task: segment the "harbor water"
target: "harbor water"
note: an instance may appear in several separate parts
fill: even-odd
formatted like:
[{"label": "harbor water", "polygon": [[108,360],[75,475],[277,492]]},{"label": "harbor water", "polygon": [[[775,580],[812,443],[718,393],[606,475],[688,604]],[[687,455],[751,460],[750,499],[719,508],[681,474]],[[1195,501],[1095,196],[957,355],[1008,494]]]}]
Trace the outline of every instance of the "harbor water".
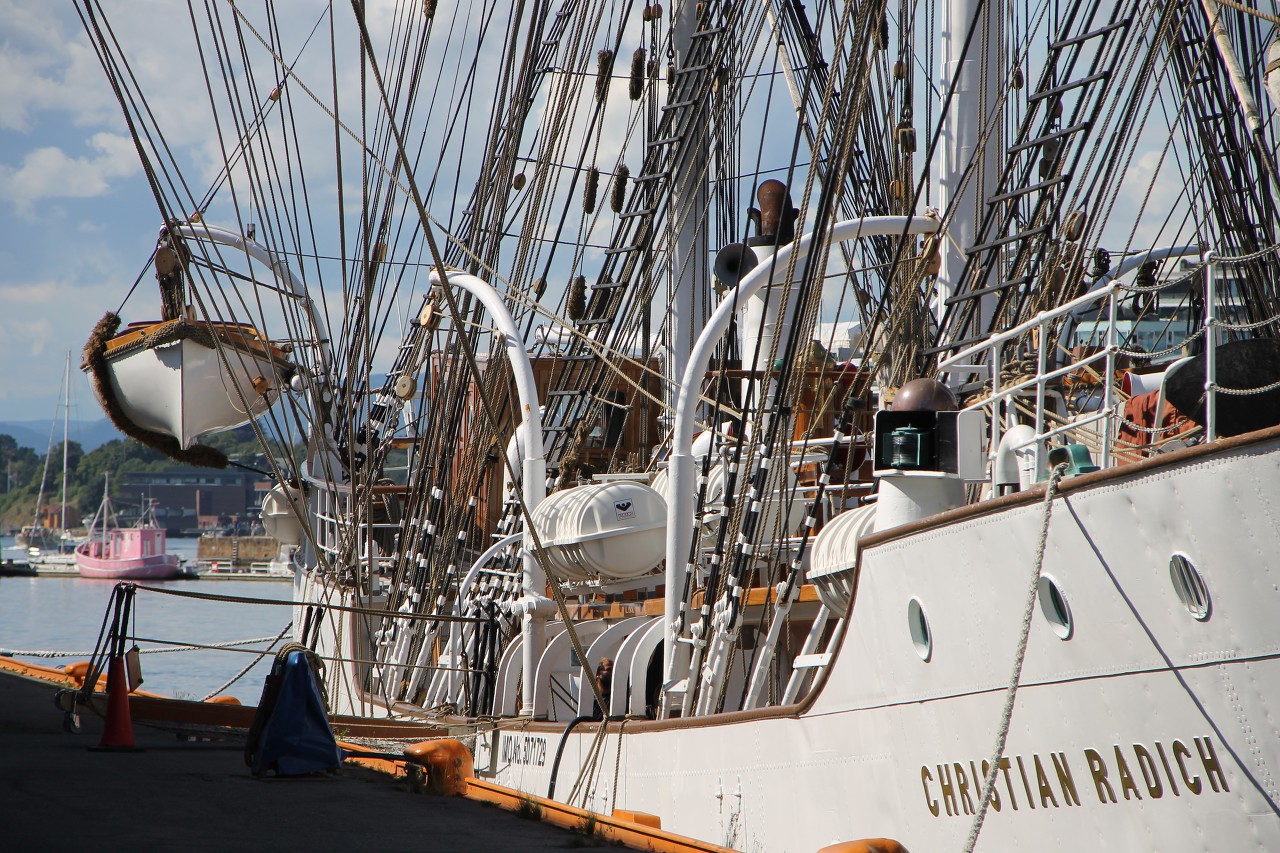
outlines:
[{"label": "harbor water", "polygon": [[[258,638],[269,638],[263,642],[226,649],[209,649],[145,652],[141,657],[144,690],[177,698],[203,699],[252,663],[252,668],[223,692],[247,704],[256,704],[273,655],[260,655],[291,621],[291,609],[287,606],[196,599],[138,589],[129,634],[155,642],[138,641],[140,649],[174,648],[166,644],[213,645]],[[114,582],[75,577],[44,576],[38,577],[0,577],[0,654],[11,654],[25,661],[58,667],[89,658],[103,625]],[[291,598],[292,585],[286,582],[177,580],[164,582],[148,581],[141,585],[169,591],[286,602]],[[170,539],[169,551],[194,559],[196,540]],[[3,557],[22,558],[11,537],[3,537]]]}]

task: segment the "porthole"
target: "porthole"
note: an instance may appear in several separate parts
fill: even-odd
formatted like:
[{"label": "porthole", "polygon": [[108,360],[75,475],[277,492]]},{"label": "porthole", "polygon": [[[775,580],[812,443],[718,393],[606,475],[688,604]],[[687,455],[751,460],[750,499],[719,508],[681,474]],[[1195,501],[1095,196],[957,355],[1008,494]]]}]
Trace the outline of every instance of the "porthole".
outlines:
[{"label": "porthole", "polygon": [[1170,578],[1178,597],[1189,613],[1196,619],[1202,621],[1207,620],[1210,614],[1210,600],[1207,588],[1201,576],[1187,556],[1181,553],[1174,553],[1170,559]]},{"label": "porthole", "polygon": [[1061,639],[1065,640],[1070,638],[1073,632],[1073,622],[1071,612],[1065,596],[1055,580],[1047,576],[1041,576],[1038,582],[1038,596],[1041,612],[1050,625],[1055,634]]},{"label": "porthole", "polygon": [[927,617],[918,598],[911,598],[908,607],[908,627],[912,642],[917,653],[922,660],[927,662],[931,659],[932,639]]}]

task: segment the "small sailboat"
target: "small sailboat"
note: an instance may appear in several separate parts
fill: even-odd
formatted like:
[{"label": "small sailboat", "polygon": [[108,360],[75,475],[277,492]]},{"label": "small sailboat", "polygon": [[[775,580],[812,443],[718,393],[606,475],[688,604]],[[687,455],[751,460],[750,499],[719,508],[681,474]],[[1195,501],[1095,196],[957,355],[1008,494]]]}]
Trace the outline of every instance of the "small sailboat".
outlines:
[{"label": "small sailboat", "polygon": [[177,555],[166,554],[166,531],[156,523],[153,503],[147,502],[136,524],[127,528],[118,527],[111,503],[108,484],[105,488],[102,503],[91,524],[89,540],[76,548],[75,555],[76,566],[81,577],[98,579],[131,580],[143,579],[156,580],[174,578],[181,572]]},{"label": "small sailboat", "polygon": [[83,540],[73,537],[68,528],[67,504],[70,392],[70,352],[67,353],[62,389],[62,423],[63,429],[62,452],[61,507],[56,522],[41,522],[41,516],[44,509],[44,491],[48,476],[49,465],[54,449],[52,427],[36,502],[36,517],[31,525],[24,526],[16,537],[16,545],[27,548],[30,557],[43,563],[60,562]]}]

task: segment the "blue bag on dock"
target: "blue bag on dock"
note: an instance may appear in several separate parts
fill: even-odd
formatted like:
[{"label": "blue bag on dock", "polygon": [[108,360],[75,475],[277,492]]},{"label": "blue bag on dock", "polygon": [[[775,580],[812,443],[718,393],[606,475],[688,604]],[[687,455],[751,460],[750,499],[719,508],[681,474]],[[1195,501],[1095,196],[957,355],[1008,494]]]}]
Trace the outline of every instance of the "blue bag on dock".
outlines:
[{"label": "blue bag on dock", "polygon": [[246,746],[245,758],[254,775],[261,776],[271,769],[280,776],[299,776],[338,771],[343,758],[329,723],[319,680],[306,650],[282,650],[267,678]]}]

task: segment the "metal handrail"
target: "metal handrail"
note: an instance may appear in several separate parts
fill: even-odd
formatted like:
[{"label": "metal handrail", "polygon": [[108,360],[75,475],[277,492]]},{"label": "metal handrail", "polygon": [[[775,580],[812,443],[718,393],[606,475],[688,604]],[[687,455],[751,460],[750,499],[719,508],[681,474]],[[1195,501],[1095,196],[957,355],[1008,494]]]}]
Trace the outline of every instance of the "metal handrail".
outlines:
[{"label": "metal handrail", "polygon": [[[1118,310],[1124,291],[1119,282],[1113,279],[1105,285],[1053,309],[1042,312],[1018,325],[955,353],[938,363],[938,373],[987,373],[991,383],[991,395],[965,408],[969,410],[992,407],[988,459],[994,461],[1003,434],[1003,424],[999,413],[1004,402],[1035,389],[1034,437],[1019,447],[1033,446],[1038,471],[1046,439],[1101,421],[1105,421],[1100,463],[1103,468],[1111,467],[1114,455],[1113,436],[1120,414],[1117,410],[1115,374],[1117,357],[1120,351],[1118,338]],[[1100,361],[1105,361],[1102,406],[1100,412],[1050,430],[1045,429],[1045,404],[1048,383]],[[1096,305],[1107,314],[1106,339],[1102,350],[1049,371],[1048,332],[1050,325],[1090,305]],[[1213,441],[1217,438],[1216,395],[1216,358],[1218,318],[1214,279],[1214,264],[1229,262],[1218,259],[1211,250],[1201,256],[1204,271],[1205,393],[1205,441]],[[1038,331],[1035,377],[1001,388],[1001,347],[1033,331]],[[1184,247],[1179,247],[1170,254],[1184,254]]]}]

